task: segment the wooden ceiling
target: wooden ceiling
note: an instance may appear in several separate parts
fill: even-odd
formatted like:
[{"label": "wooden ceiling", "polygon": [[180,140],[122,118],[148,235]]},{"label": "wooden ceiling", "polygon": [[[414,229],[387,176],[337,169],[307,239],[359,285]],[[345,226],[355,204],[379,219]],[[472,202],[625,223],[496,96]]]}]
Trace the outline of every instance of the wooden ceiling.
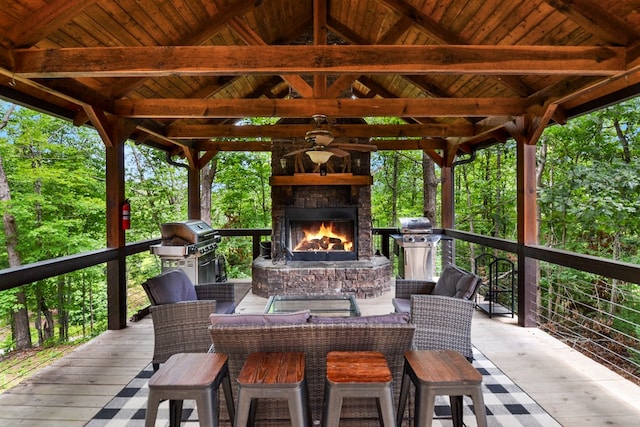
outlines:
[{"label": "wooden ceiling", "polygon": [[[543,127],[633,96],[640,92],[640,2],[636,0],[267,0],[29,0],[0,2],[0,97],[73,121],[77,125],[92,124],[109,146],[124,137],[186,157],[197,167],[220,150],[241,151],[268,150],[279,141],[303,136],[311,127],[313,113],[328,115],[336,136],[371,138],[380,149],[424,149],[440,162],[446,146],[448,160],[495,142],[504,142],[516,132],[527,132],[535,141]],[[278,125],[238,126],[238,120],[249,117],[280,117]],[[355,118],[397,116],[405,122],[401,125],[374,125]]]}]

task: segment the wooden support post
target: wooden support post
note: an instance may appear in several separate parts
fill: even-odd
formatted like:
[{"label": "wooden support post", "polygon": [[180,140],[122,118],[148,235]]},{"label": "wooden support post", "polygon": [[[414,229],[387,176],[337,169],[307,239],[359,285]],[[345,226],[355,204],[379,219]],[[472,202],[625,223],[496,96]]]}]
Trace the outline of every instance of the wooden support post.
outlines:
[{"label": "wooden support post", "polygon": [[536,140],[532,140],[532,136],[540,134],[533,118],[529,116],[517,117],[514,128],[509,129],[517,144],[517,209],[518,253],[518,322],[521,326],[532,327],[537,326],[538,312],[538,281],[539,273],[537,260],[525,257],[524,252],[525,245],[534,245],[538,243],[537,211],[536,157]]},{"label": "wooden support post", "polygon": [[108,330],[114,330],[126,328],[127,300],[126,256],[124,251],[125,243],[125,233],[121,225],[121,216],[122,204],[125,200],[124,189],[124,142],[114,140],[114,145],[106,147],[106,206],[107,248],[119,248],[120,252],[117,259],[107,262],[107,289],[108,311]]}]

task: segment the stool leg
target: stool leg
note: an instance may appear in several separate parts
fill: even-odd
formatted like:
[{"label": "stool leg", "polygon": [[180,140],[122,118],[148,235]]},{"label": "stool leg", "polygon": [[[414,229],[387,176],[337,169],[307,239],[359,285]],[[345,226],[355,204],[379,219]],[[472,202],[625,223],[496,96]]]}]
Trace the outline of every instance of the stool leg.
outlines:
[{"label": "stool leg", "polygon": [[473,401],[473,405],[478,427],[487,427],[486,410],[483,397],[481,386],[479,386],[471,395]]},{"label": "stool leg", "polygon": [[181,423],[182,416],[183,400],[169,400],[169,408],[170,416],[169,414],[170,427],[179,427]]},{"label": "stool leg", "polygon": [[397,427],[401,427],[405,410],[407,397],[408,395],[410,384],[410,380],[408,375],[406,372],[406,365],[405,368],[402,379],[401,388],[398,407],[397,418]]},{"label": "stool leg", "polygon": [[463,427],[463,395],[457,396],[450,396],[449,397],[452,416],[453,427]]},{"label": "stool leg", "polygon": [[382,416],[382,423],[384,427],[395,427],[395,421],[393,401],[393,393],[390,385],[382,390],[378,399],[378,409]]},{"label": "stool leg", "polygon": [[415,422],[415,426],[420,427],[431,427],[434,415],[436,392],[430,388],[420,386],[416,388],[416,399]]},{"label": "stool leg", "polygon": [[195,397],[200,427],[218,427],[218,398],[217,389],[211,388],[198,394],[196,398]]},{"label": "stool leg", "polygon": [[154,427],[160,402],[153,390],[149,390],[148,400],[147,405],[145,419],[145,427]]},{"label": "stool leg", "polygon": [[309,425],[309,415],[307,409],[304,383],[297,388],[291,390],[288,397],[287,397],[291,421],[292,427],[305,427]]},{"label": "stool leg", "polygon": [[327,383],[325,399],[324,405],[325,403],[323,418],[323,423],[324,427],[338,427],[343,399],[342,393],[332,387],[330,383]]},{"label": "stool leg", "polygon": [[234,402],[233,397],[231,385],[230,378],[228,374],[228,369],[227,367],[223,373],[222,384],[225,400],[230,421],[232,427],[234,426],[235,414]]},{"label": "stool leg", "polygon": [[240,387],[238,393],[238,401],[235,414],[235,421],[234,423],[235,427],[246,427],[248,423],[250,408],[251,410],[251,399],[250,395],[245,397],[246,391],[244,393],[242,387]]}]

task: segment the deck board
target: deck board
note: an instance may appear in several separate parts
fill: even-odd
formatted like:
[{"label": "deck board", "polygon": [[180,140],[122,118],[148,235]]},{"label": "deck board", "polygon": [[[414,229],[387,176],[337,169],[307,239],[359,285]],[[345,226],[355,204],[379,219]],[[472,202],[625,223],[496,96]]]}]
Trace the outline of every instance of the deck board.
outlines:
[{"label": "deck board", "polygon": [[[491,318],[476,310],[472,330],[473,344],[518,385],[564,426],[633,425],[640,417],[640,388],[538,329],[517,327],[517,319],[497,317]],[[70,427],[83,426],[151,360],[153,341],[152,321],[149,316],[120,331],[109,331],[76,349],[22,383],[0,395],[0,426],[25,426]],[[357,300],[363,315],[388,313],[392,311],[391,293],[381,297]],[[267,300],[248,293],[238,308],[239,313],[262,312]]]}]

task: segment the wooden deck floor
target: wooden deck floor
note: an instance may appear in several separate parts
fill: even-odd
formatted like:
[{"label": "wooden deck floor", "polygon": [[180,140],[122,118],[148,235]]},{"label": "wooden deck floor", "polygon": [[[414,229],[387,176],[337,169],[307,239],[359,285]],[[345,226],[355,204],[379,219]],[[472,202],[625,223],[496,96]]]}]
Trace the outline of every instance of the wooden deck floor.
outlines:
[{"label": "wooden deck floor", "polygon": [[[625,426],[636,425],[640,416],[640,388],[537,329],[519,328],[511,318],[490,318],[477,311],[473,326],[473,344],[564,426]],[[29,426],[66,427],[83,426],[126,384],[149,363],[152,353],[153,339],[151,319],[148,317],[120,331],[109,331],[72,352],[54,364],[42,370],[28,380],[0,395],[0,426]],[[359,300],[362,315],[391,312],[390,294],[375,299]],[[238,307],[241,312],[262,311],[267,300],[249,294]]]}]

